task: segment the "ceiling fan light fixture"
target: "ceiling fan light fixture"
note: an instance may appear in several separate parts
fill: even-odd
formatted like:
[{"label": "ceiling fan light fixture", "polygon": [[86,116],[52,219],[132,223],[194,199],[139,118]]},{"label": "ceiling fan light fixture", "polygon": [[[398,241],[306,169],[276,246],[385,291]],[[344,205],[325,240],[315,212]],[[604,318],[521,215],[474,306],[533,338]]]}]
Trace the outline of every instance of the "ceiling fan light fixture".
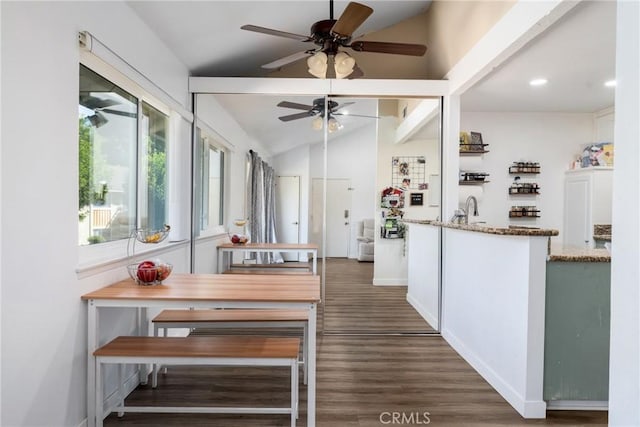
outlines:
[{"label": "ceiling fan light fixture", "polygon": [[323,119],[321,116],[317,116],[317,117],[313,119],[312,124],[312,129],[315,130],[321,130],[323,127]]},{"label": "ceiling fan light fixture", "polygon": [[334,58],[334,66],[336,78],[341,79],[349,76],[353,71],[356,64],[355,59],[346,53],[344,52],[338,52]]},{"label": "ceiling fan light fixture", "polygon": [[323,52],[318,52],[311,56],[307,59],[308,71],[310,74],[318,78],[326,78],[327,64],[328,60],[328,56]]},{"label": "ceiling fan light fixture", "polygon": [[343,126],[338,120],[333,117],[330,117],[328,121],[328,133],[332,133],[339,130],[343,128]]}]

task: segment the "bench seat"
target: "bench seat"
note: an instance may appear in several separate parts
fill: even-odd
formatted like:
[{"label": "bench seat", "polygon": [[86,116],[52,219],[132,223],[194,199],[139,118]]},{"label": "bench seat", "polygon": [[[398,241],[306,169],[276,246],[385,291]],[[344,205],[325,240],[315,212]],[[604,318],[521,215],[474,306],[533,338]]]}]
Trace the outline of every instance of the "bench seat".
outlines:
[{"label": "bench seat", "polygon": [[[304,368],[303,382],[307,385],[308,325],[308,312],[304,310],[262,309],[256,309],[176,310],[164,310],[151,320],[154,326],[154,335],[159,337],[159,330],[162,329],[165,337],[167,334],[167,330],[173,328],[222,328],[226,329],[234,328],[303,328],[302,359],[300,363]],[[157,377],[158,367],[154,365],[152,381],[153,388],[157,385]]]},{"label": "bench seat", "polygon": [[[295,426],[298,409],[298,357],[300,342],[299,338],[237,336],[193,337],[154,337],[120,336],[93,352],[96,359],[96,402],[97,426],[101,427],[104,412],[103,403],[103,386],[102,369],[104,364],[119,364],[119,374],[118,405],[113,408],[108,408],[109,412],[118,411],[119,415],[125,412],[194,413],[230,413],[291,414],[291,425]],[[122,364],[150,364],[160,363],[172,365],[248,366],[289,366],[291,373],[291,405],[287,408],[196,407],[140,407],[124,405]]]},{"label": "bench seat", "polygon": [[263,275],[267,274],[280,275],[313,275],[312,271],[298,270],[289,270],[285,269],[281,270],[273,269],[261,269],[254,268],[250,269],[233,269],[224,271],[223,274],[256,274]]}]

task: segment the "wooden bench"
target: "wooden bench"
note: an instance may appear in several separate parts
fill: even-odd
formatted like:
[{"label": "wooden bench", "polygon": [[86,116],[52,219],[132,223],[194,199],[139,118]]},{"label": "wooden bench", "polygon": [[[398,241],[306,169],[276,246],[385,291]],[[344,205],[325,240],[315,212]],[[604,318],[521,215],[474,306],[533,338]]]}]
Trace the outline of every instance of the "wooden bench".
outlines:
[{"label": "wooden bench", "polygon": [[[308,329],[308,312],[303,310],[258,309],[218,309],[214,310],[164,310],[151,320],[154,326],[154,336],[159,336],[159,330],[163,329],[163,336],[167,337],[167,330],[173,328],[259,328],[265,328],[269,327],[278,328],[290,327],[303,329],[302,352],[302,360],[299,364],[303,366],[303,383],[307,385]],[[158,366],[153,367],[152,386],[157,387],[157,380]]]},{"label": "wooden bench", "polygon": [[[183,413],[213,413],[290,414],[291,426],[295,426],[298,410],[298,357],[300,342],[299,338],[255,337],[244,336],[200,337],[138,337],[120,336],[93,352],[96,359],[96,401],[97,427],[102,427],[104,410],[103,405],[103,377],[102,370],[104,364],[118,364],[119,386],[117,393],[119,402],[116,407],[108,408],[108,412],[118,411],[119,416],[126,412]],[[175,365],[246,366],[289,366],[291,373],[291,396],[290,407],[217,407],[213,406],[197,407],[154,406],[148,407],[124,406],[122,368],[123,364],[154,364],[156,363]]]},{"label": "wooden bench", "polygon": [[222,274],[258,274],[262,275],[266,274],[283,275],[310,275],[314,274],[310,271],[292,270],[285,270],[263,269],[259,269],[253,268],[251,269],[237,269],[227,270]]},{"label": "wooden bench", "polygon": [[262,264],[247,262],[248,263],[235,264],[231,264],[228,269],[222,273],[250,274],[314,274],[313,269],[311,264],[307,262],[291,262],[267,264]]}]

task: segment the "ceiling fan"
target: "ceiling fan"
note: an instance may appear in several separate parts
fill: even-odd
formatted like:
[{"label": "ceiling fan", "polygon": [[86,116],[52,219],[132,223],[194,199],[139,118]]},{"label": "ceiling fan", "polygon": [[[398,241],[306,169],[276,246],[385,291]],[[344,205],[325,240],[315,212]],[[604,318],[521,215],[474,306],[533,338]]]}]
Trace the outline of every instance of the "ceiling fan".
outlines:
[{"label": "ceiling fan", "polygon": [[[281,121],[286,122],[311,117],[315,117],[312,123],[312,128],[316,130],[322,129],[325,115],[325,98],[318,98],[313,100],[313,105],[308,105],[286,101],[282,101],[276,105],[279,107],[288,108],[299,110],[305,110],[302,112],[278,117]],[[340,110],[345,107],[353,104],[356,102],[346,102],[341,104],[332,100],[327,100],[328,118],[328,130],[331,132],[341,129],[342,125],[338,122],[334,116],[350,116],[355,117],[378,118],[377,116],[372,116],[342,113]]]},{"label": "ceiling fan", "polygon": [[112,99],[103,99],[84,93],[80,93],[79,104],[93,111],[94,115],[87,116],[87,120],[94,126],[97,128],[102,126],[108,122],[108,120],[103,113],[112,114],[132,118],[136,118],[138,114],[129,112],[111,109],[112,106],[120,105],[121,103]]},{"label": "ceiling fan", "polygon": [[352,41],[353,32],[373,13],[373,9],[365,5],[355,2],[349,3],[338,20],[334,20],[333,7],[333,0],[330,0],[330,19],[315,22],[311,27],[309,36],[301,35],[253,25],[243,25],[240,29],[276,36],[297,40],[303,42],[312,42],[319,47],[295,53],[262,66],[266,69],[277,69],[285,65],[307,58],[310,74],[325,79],[329,61],[333,62],[336,78],[343,78],[348,77],[353,78],[363,76],[362,72],[357,66],[354,59],[339,48],[348,48],[360,52],[370,52],[417,56],[422,56],[426,51],[426,46],[421,44],[369,41]]}]

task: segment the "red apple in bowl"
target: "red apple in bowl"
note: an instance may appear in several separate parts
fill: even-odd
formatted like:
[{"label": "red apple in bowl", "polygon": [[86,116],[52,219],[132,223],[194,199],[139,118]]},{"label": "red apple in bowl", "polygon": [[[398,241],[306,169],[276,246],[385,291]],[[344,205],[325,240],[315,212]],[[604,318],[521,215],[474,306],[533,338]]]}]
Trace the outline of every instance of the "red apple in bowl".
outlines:
[{"label": "red apple in bowl", "polygon": [[137,272],[137,276],[139,280],[145,283],[153,283],[156,279],[157,273],[156,264],[151,261],[143,261],[138,265]]},{"label": "red apple in bowl", "polygon": [[237,244],[240,243],[240,236],[239,236],[235,234],[231,237],[231,241],[233,244]]}]

